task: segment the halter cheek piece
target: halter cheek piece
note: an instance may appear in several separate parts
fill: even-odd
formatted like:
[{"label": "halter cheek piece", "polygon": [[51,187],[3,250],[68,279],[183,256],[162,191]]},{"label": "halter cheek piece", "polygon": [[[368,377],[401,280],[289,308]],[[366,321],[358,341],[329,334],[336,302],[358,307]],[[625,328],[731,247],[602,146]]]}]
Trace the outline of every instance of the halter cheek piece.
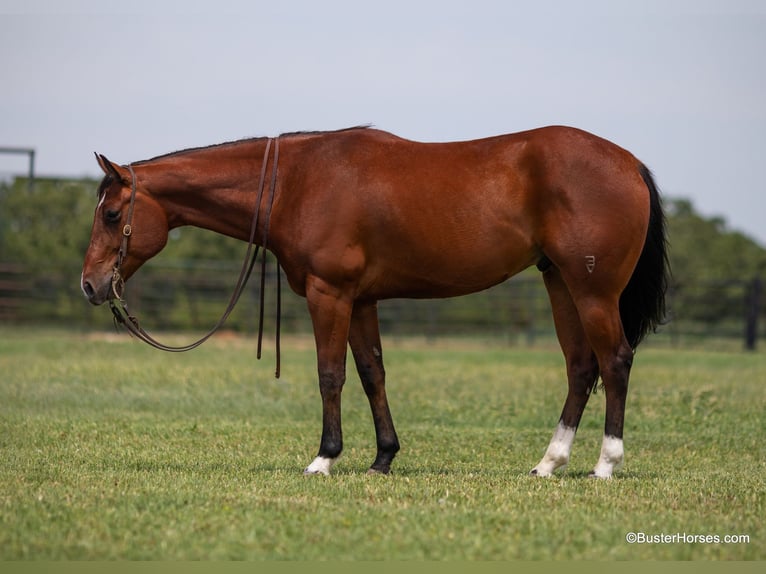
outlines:
[{"label": "halter cheek piece", "polygon": [[[255,242],[255,237],[272,143],[274,141],[274,150],[268,200],[262,240],[263,252],[261,274],[259,326],[257,350],[257,359],[261,358],[264,311],[265,270],[270,218],[274,200],[278,171],[279,147],[279,138],[269,138],[265,148],[259,182],[255,208],[250,231],[247,250],[237,282],[226,309],[216,324],[199,340],[184,346],[169,346],[161,343],[148,334],[140,325],[136,317],[130,314],[123,296],[125,282],[121,273],[122,265],[127,255],[129,240],[133,233],[132,224],[137,188],[136,178],[132,165],[127,165],[131,178],[131,192],[126,222],[123,227],[121,242],[111,280],[112,297],[109,298],[109,304],[116,324],[123,325],[133,336],[158,349],[170,352],[183,352],[191,350],[199,346],[213,335],[224,323],[236,305],[245,287],[254,267],[258,253],[259,247]],[[280,328],[281,306],[281,283],[279,263],[277,260],[277,309],[276,332],[276,378],[280,377]]]},{"label": "halter cheek piece", "polygon": [[125,304],[122,296],[124,288],[125,282],[121,275],[121,270],[122,264],[127,254],[128,244],[129,239],[132,234],[132,221],[135,204],[136,190],[136,179],[132,164],[128,164],[128,168],[131,175],[131,192],[127,217],[127,221],[122,230],[122,238],[115,265],[111,282],[112,292],[115,298],[110,298],[110,305],[114,313],[113,299],[116,299],[125,306]]}]

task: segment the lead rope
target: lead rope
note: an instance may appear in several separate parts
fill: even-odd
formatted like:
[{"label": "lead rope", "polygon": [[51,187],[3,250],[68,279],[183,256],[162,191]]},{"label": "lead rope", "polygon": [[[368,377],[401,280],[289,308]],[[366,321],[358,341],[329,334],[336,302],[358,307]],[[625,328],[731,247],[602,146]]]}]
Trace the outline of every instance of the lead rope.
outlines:
[{"label": "lead rope", "polygon": [[[276,359],[275,378],[279,379],[281,371],[281,347],[280,343],[281,305],[281,272],[279,262],[275,255],[276,267],[277,290],[276,301],[275,349]],[[275,143],[275,147],[271,188],[272,186],[272,197],[270,201],[265,224],[264,239],[264,255],[268,244],[268,233],[270,225],[271,213],[273,206],[273,196],[278,174],[279,140],[278,138]],[[261,294],[263,298],[263,288]],[[263,308],[263,302],[260,307]]]},{"label": "lead rope", "polygon": [[[263,328],[264,320],[265,296],[266,260],[266,251],[268,247],[268,235],[274,196],[274,191],[278,174],[279,144],[279,138],[275,142],[275,146],[270,189],[271,197],[269,202],[264,225],[263,244],[263,249],[261,272],[259,316],[259,327],[257,347],[257,359],[261,358]],[[280,349],[279,338],[281,314],[281,292],[280,270],[278,260],[277,261],[277,307],[276,330],[276,355],[277,353],[275,377],[279,379],[280,373]]]},{"label": "lead rope", "polygon": [[[127,222],[123,229],[123,236],[112,278],[112,290],[115,297],[108,300],[116,324],[124,325],[127,330],[138,339],[157,349],[169,352],[185,352],[196,348],[210,338],[224,323],[236,305],[250,277],[257,258],[259,246],[255,244],[255,235],[265,183],[265,178],[272,141],[271,137],[267,142],[264,153],[254,214],[246,253],[234,291],[224,312],[215,325],[200,339],[187,345],[179,346],[170,346],[159,342],[146,332],[140,325],[136,317],[130,314],[127,305],[122,296],[124,281],[120,273],[121,266],[127,253],[128,241],[133,232],[131,227],[136,193],[136,178],[132,165],[128,166],[131,176],[131,194]],[[270,184],[267,217],[265,228],[263,257],[265,266],[266,247],[268,236],[268,225],[274,200],[277,176],[279,138],[276,138],[272,176]],[[277,259],[277,305],[276,338],[276,378],[280,377],[280,345],[279,341],[281,316],[281,291],[280,268]],[[264,287],[263,268],[262,268],[258,346],[258,360],[261,355],[261,343],[263,328]]]}]

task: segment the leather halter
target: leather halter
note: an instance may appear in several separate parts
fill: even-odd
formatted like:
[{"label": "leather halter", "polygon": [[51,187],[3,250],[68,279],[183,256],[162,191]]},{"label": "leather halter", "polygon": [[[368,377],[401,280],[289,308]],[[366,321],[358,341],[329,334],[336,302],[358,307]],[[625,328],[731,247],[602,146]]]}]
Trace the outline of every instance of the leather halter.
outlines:
[{"label": "leather halter", "polygon": [[[257,358],[261,357],[264,310],[264,297],[266,254],[270,219],[274,200],[277,180],[279,152],[279,138],[269,138],[264,152],[255,208],[252,220],[247,250],[237,282],[228,304],[222,315],[214,326],[200,339],[187,345],[179,346],[171,346],[161,343],[148,334],[140,325],[136,317],[130,314],[123,296],[124,280],[121,274],[122,265],[127,255],[130,238],[133,232],[132,224],[137,188],[136,178],[132,165],[127,165],[131,178],[131,192],[126,223],[123,227],[121,243],[112,277],[112,295],[109,299],[109,304],[116,323],[124,326],[134,336],[153,347],[167,352],[183,352],[191,350],[199,346],[212,336],[224,323],[236,305],[244,289],[251,274],[257,258],[259,248],[255,238],[259,217],[271,147],[274,141],[274,150],[268,200],[262,240],[263,251],[261,276],[259,324]],[[280,377],[280,345],[281,287],[279,262],[277,260],[277,309],[276,332],[276,378]]]}]

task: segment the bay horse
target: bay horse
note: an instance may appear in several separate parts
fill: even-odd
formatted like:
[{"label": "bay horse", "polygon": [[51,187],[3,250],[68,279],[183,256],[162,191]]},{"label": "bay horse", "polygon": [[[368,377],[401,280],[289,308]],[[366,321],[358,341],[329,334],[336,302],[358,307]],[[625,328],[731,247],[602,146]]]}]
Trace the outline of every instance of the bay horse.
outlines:
[{"label": "bay horse", "polygon": [[[574,436],[590,395],[601,378],[607,400],[601,452],[590,476],[608,479],[623,463],[623,424],[629,376],[637,344],[663,320],[669,269],[666,250],[665,221],[660,195],[651,173],[633,154],[602,138],[574,128],[553,126],[466,142],[418,143],[367,126],[328,132],[299,132],[180,151],[124,166],[96,156],[105,175],[99,187],[91,239],[84,260],[80,287],[90,302],[97,306],[117,296],[112,281],[118,268],[124,281],[165,246],[170,229],[189,224],[257,244],[267,242],[293,291],[306,298],[314,331],[323,428],[318,453],[304,473],[327,475],[342,452],[341,401],[348,345],[370,405],[376,434],[377,454],[368,472],[387,474],[400,447],[388,404],[376,302],[389,298],[440,298],[458,296],[486,289],[535,264],[540,269],[551,303],[556,333],[565,358],[569,392],[547,451],[529,474],[548,477],[568,463]],[[265,173],[273,173],[271,194],[263,192]]]}]

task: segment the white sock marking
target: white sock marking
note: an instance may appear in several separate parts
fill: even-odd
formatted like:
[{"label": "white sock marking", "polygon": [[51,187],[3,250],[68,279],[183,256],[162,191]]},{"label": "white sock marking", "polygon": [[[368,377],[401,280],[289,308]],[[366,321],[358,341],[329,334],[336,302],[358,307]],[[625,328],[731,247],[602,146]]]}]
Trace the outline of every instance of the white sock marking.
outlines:
[{"label": "white sock marking", "polygon": [[308,475],[319,474],[329,476],[332,467],[339,458],[329,458],[317,456],[308,467],[304,470],[304,474]]},{"label": "white sock marking", "polygon": [[621,468],[624,460],[624,451],[623,440],[614,436],[604,435],[599,459],[592,473],[593,476],[599,478],[611,478],[613,472]]},{"label": "white sock marking", "polygon": [[544,477],[551,476],[555,470],[565,467],[568,463],[572,445],[576,431],[574,427],[569,427],[560,422],[555,430],[545,454],[538,464],[531,472],[531,474]]}]

